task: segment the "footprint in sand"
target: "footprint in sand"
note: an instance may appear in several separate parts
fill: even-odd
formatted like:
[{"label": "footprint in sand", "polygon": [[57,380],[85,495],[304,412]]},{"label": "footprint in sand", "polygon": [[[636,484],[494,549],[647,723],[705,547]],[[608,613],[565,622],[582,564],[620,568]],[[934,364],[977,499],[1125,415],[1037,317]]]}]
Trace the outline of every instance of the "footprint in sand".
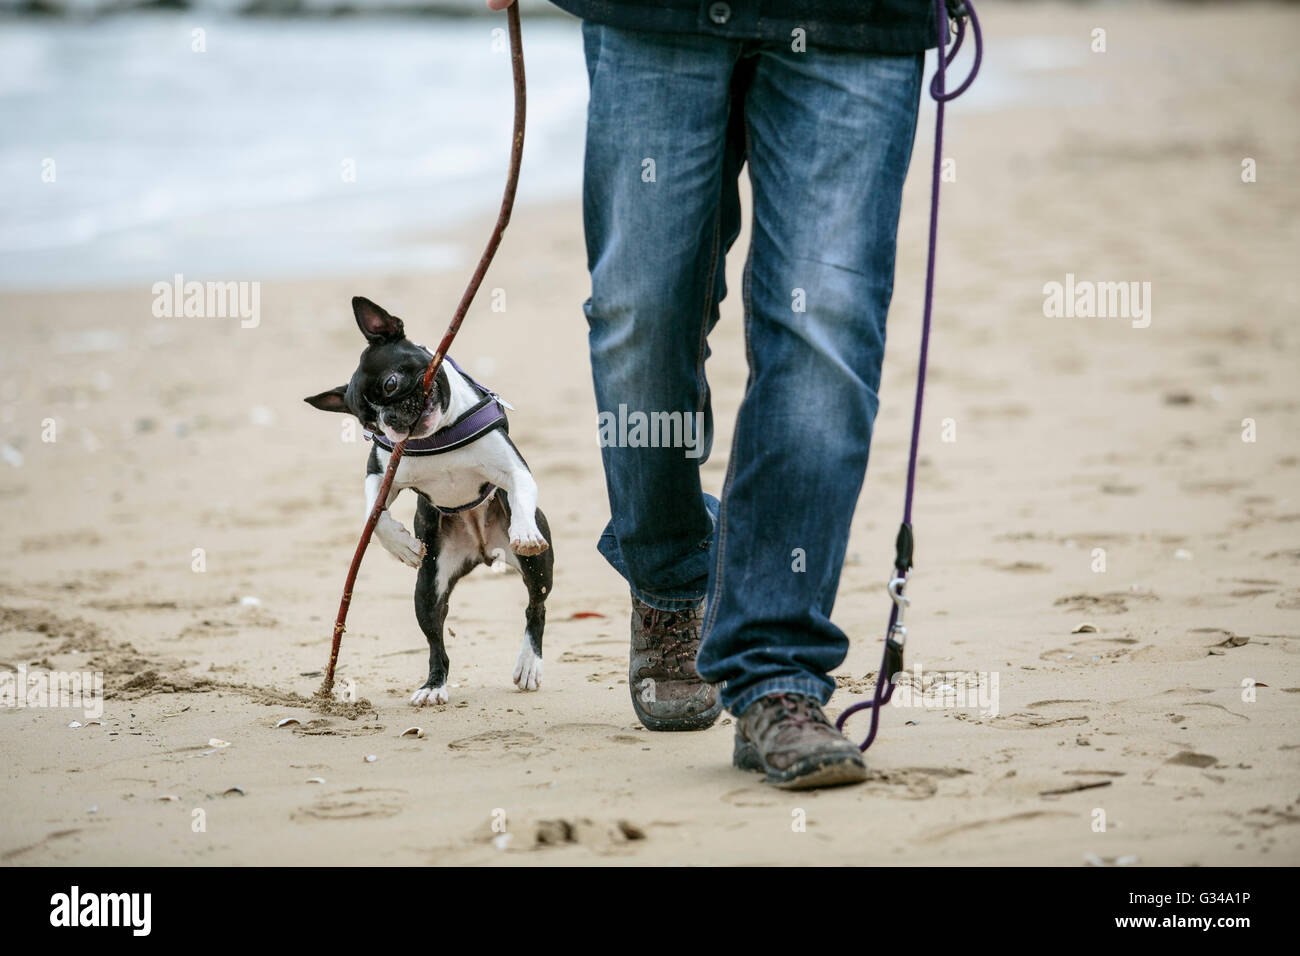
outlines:
[{"label": "footprint in sand", "polygon": [[1090,718],[1085,715],[1071,715],[1056,717],[1029,712],[1021,712],[993,718],[986,721],[987,725],[1000,729],[1029,730],[1063,727],[1090,723]]},{"label": "footprint in sand", "polygon": [[1126,613],[1129,609],[1128,604],[1132,601],[1142,601],[1146,602],[1158,600],[1154,594],[1141,591],[1122,591],[1097,594],[1082,593],[1060,597],[1054,602],[1054,606],[1063,607],[1068,611],[1081,613],[1088,612],[1107,614],[1115,614]]},{"label": "footprint in sand", "polygon": [[1080,665],[1095,663],[1094,658],[1105,660],[1112,660],[1128,655],[1139,642],[1132,638],[1102,638],[1098,637],[1075,642],[1066,647],[1050,649],[1039,654],[1042,661]]},{"label": "footprint in sand", "polygon": [[322,820],[353,820],[365,818],[388,818],[398,815],[402,810],[402,804],[391,800],[378,799],[374,800],[325,800],[300,808],[291,815],[292,819],[308,818]]},{"label": "footprint in sand", "polygon": [[450,741],[447,745],[450,750],[484,753],[509,752],[521,757],[529,757],[553,752],[556,748],[542,745],[541,737],[530,732],[514,730],[489,730],[478,734]]},{"label": "footprint in sand", "polygon": [[888,770],[872,770],[859,792],[896,799],[911,800],[929,799],[938,793],[938,780],[951,779],[970,774],[967,770],[956,768],[911,767]]},{"label": "footprint in sand", "polygon": [[1190,751],[1182,751],[1164,762],[1169,765],[1191,767],[1201,769],[1209,768],[1218,764],[1218,758],[1211,755],[1197,753]]}]

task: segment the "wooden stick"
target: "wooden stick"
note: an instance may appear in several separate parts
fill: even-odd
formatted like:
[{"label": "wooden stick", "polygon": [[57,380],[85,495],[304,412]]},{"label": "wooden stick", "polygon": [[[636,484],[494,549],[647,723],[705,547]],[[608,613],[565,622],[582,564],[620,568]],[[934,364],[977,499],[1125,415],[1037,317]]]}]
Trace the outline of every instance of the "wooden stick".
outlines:
[{"label": "wooden stick", "polygon": [[[510,219],[517,189],[524,141],[526,105],[526,89],[518,3],[507,7],[508,26],[514,91],[514,120],[509,170],[499,215],[484,252],[467,286],[449,326],[426,370],[423,383],[426,400],[437,372],[455,337],[495,255]],[[405,439],[394,446],[377,498],[365,524],[347,575],[334,628],[330,656],[324,679],[316,697],[331,698],[342,637],[358,571],[380,515],[387,508],[389,492],[406,445]]]}]

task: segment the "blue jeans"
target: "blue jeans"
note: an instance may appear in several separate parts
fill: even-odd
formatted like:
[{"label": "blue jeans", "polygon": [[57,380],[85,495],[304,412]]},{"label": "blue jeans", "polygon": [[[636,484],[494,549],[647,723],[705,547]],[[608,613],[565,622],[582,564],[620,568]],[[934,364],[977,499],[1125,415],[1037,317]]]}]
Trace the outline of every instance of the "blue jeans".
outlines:
[{"label": "blue jeans", "polygon": [[[801,52],[751,41],[621,30],[585,23],[584,36],[590,87],[583,211],[593,293],[585,305],[611,518],[597,547],[644,603],[668,611],[707,602],[698,672],[721,689],[723,704],[736,715],[767,692],[800,692],[827,702],[835,686],[828,673],[844,661],[849,640],[830,620],[853,514],[864,477],[878,395],[902,188],[912,149],[922,76],[922,55],[889,56],[820,49]],[[747,162],[753,191],[753,236],[742,283],[749,378],[738,416],[721,502],[702,492],[699,469],[713,441],[706,344],[725,293],[723,259],[740,231],[739,172]]]}]

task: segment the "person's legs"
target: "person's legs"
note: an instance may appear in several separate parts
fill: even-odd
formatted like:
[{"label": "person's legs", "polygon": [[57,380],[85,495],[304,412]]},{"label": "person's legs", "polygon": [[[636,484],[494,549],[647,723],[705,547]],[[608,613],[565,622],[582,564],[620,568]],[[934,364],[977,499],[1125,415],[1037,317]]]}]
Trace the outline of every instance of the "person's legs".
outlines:
[{"label": "person's legs", "polygon": [[723,705],[738,716],[763,695],[795,692],[825,703],[835,687],[827,673],[844,661],[848,639],[830,620],[854,510],[864,476],[879,384],[902,186],[911,154],[922,74],[921,55],[893,57],[816,49],[803,53],[763,49],[744,106],[754,206],[753,237],[744,288],[750,377],[737,422],[718,524],[698,668],[705,680],[722,684]]},{"label": "person's legs", "polygon": [[[712,420],[704,366],[707,333],[717,318],[718,302],[724,293],[722,260],[739,230],[738,177],[740,137],[727,135],[732,117],[732,84],[741,44],[719,38],[666,35],[587,24],[583,24],[590,88],[584,185],[584,219],[593,293],[585,305],[595,391],[602,422],[602,454],[612,517],[598,548],[629,583],[633,596],[649,607],[670,612],[696,608],[705,595],[716,502],[702,493],[699,471],[712,439]],[[663,430],[680,441],[663,448]]]},{"label": "person's legs", "polygon": [[591,91],[584,184],[584,217],[593,292],[585,307],[611,519],[598,544],[600,551],[628,582],[632,595],[629,688],[634,710],[644,726],[657,731],[697,730],[712,725],[722,710],[717,689],[702,680],[694,667],[718,501],[702,493],[699,471],[712,441],[712,418],[704,366],[708,336],[725,290],[722,260],[739,231],[738,175],[744,146],[733,91],[744,84],[736,69],[742,45],[721,38],[669,36],[584,24]]}]

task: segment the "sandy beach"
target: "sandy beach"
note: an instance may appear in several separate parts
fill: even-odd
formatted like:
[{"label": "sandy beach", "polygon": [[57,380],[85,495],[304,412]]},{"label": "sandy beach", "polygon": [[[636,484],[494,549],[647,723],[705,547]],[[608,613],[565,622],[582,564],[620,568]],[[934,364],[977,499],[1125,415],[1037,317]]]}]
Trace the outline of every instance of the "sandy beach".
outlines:
[{"label": "sandy beach", "polygon": [[[322,716],[303,703],[319,686],[342,582],[362,521],[365,445],[301,399],[347,380],[362,345],[347,303],[362,293],[402,316],[416,341],[437,342],[469,270],[262,282],[256,328],[232,318],[156,318],[150,286],[0,293],[0,672],[102,672],[103,711],[0,706],[0,754],[7,807],[0,824],[0,861],[10,865],[207,864],[605,865],[806,864],[1292,865],[1300,863],[1300,294],[1297,264],[1300,9],[1268,5],[1023,5],[982,2],[989,59],[1038,37],[1075,55],[1036,66],[1036,99],[986,111],[950,107],[936,317],[919,474],[908,666],[997,682],[996,714],[973,707],[888,707],[865,786],[788,794],[730,767],[732,719],[699,734],[652,734],[638,725],[627,698],[627,589],[594,548],[608,516],[581,306],[588,290],[579,199],[521,208],[451,354],[513,404],[510,431],[534,471],[556,541],[542,690],[521,694],[509,681],[522,627],[524,592],[516,576],[479,569],[456,588],[450,613],[451,702],[442,708],[410,708],[428,651],[411,609],[415,574],[375,545],[363,564],[340,660],[340,678],[372,705],[351,716]],[[884,589],[901,502],[920,321],[933,112],[925,109],[906,191],[880,416],[834,618],[854,639],[831,713],[869,692],[888,608]],[[724,301],[709,368],[719,432],[704,484],[717,493],[746,373],[738,295]],[[1137,282],[1146,315],[1047,316],[1047,284]],[[424,237],[477,257],[489,217]],[[730,289],[738,289],[747,232],[728,261]],[[1106,29],[1107,52],[1090,51],[1096,27]]]}]

